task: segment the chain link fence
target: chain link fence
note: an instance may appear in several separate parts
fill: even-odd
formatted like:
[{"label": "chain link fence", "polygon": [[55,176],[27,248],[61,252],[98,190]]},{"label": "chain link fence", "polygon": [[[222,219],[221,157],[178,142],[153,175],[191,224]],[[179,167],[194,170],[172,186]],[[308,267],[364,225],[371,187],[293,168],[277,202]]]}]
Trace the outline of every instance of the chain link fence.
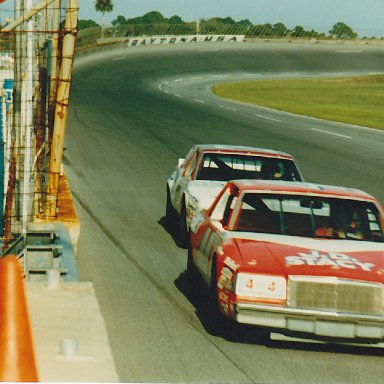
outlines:
[{"label": "chain link fence", "polygon": [[[244,35],[246,39],[270,39],[311,40],[315,39],[322,40],[331,40],[340,39],[349,40],[358,38],[358,35],[349,27],[341,23],[337,24],[327,33],[316,32],[315,30],[307,30],[299,26],[289,30],[283,23],[255,25],[237,23],[233,24],[213,23],[201,21],[202,22],[191,22],[180,24],[170,24],[166,23],[156,24],[129,24],[103,28],[99,26],[78,31],[77,47],[85,47],[100,44],[127,40],[134,37],[167,36],[198,35]],[[365,37],[362,39],[375,39],[374,37],[370,38]]]},{"label": "chain link fence", "polygon": [[[71,12],[77,12],[77,8],[72,10],[68,7],[72,0],[47,0],[40,10],[36,7],[26,8],[27,2],[18,2],[19,7],[15,9],[15,20],[2,27],[0,31],[0,96],[1,106],[0,125],[2,136],[2,145],[3,161],[0,165],[0,171],[4,187],[0,192],[0,199],[3,206],[3,219],[1,229],[3,237],[3,251],[26,229],[29,223],[40,220],[54,220],[56,215],[48,210],[49,191],[49,181],[52,171],[50,164],[52,153],[52,141],[54,134],[55,114],[60,103],[67,104],[70,100],[58,101],[58,93],[61,77],[61,68],[65,59],[63,52],[63,42],[66,35],[78,32],[66,30],[66,20]],[[57,199],[58,189],[54,193]]]}]

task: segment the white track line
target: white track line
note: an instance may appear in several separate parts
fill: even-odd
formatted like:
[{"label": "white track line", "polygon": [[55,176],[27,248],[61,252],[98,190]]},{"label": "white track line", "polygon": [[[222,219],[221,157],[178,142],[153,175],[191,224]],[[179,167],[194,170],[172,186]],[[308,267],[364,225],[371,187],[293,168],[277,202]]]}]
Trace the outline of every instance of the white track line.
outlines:
[{"label": "white track line", "polygon": [[353,138],[352,137],[345,135],[340,134],[333,132],[320,129],[315,128],[311,128],[311,130],[327,134],[332,135],[343,138],[349,139]]},{"label": "white track line", "polygon": [[272,121],[279,123],[280,123],[283,121],[273,118],[258,114],[255,114],[256,117],[257,115],[257,117]]}]

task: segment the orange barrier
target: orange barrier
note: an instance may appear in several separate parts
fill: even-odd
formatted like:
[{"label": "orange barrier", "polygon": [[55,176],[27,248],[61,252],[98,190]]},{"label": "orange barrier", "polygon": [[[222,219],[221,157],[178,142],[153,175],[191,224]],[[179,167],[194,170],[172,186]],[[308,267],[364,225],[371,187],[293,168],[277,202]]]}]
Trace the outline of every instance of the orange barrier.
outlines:
[{"label": "orange barrier", "polygon": [[15,256],[9,255],[0,259],[0,382],[36,382],[38,379],[28,313],[23,279],[21,269],[19,262]]}]

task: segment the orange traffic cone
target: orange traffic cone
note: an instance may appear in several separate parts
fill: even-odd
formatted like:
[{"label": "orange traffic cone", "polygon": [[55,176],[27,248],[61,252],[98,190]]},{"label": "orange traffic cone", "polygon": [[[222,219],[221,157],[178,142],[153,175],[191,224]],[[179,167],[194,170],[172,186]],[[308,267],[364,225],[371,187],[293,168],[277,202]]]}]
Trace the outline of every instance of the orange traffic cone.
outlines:
[{"label": "orange traffic cone", "polygon": [[0,382],[34,382],[38,381],[31,333],[23,280],[20,265],[16,257],[12,255],[0,258]]}]

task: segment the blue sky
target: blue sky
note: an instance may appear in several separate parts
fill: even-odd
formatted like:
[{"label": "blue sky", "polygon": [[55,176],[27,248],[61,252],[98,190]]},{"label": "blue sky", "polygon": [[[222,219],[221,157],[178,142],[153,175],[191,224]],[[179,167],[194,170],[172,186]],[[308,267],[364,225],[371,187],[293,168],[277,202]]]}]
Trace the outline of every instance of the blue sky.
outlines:
[{"label": "blue sky", "polygon": [[[328,32],[336,22],[344,22],[361,36],[373,36],[384,37],[384,0],[113,0],[114,10],[105,17],[108,23],[120,15],[128,18],[142,15],[153,10],[160,11],[166,18],[176,14],[186,21],[192,21],[200,18],[221,17],[229,16],[236,20],[249,19],[253,24],[258,24],[283,22],[287,27],[291,28],[300,25],[307,29],[314,29],[320,32]],[[101,14],[94,11],[95,0],[80,0],[80,19],[92,19],[99,23],[102,22]]]}]

